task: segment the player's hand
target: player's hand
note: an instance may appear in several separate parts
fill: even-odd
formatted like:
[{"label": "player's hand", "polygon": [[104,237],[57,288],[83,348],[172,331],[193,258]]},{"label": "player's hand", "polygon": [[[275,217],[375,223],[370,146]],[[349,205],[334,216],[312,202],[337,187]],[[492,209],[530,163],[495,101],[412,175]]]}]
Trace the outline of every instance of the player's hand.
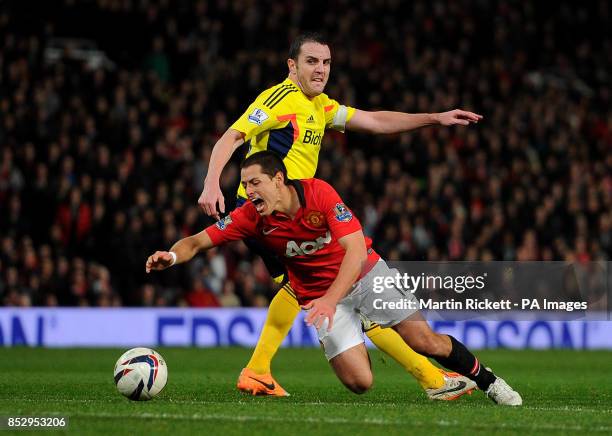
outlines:
[{"label": "player's hand", "polygon": [[225,213],[224,197],[218,183],[205,183],[203,190],[198,200],[198,204],[207,215],[213,217],[217,220],[219,220],[220,216],[217,210],[217,204],[218,202],[220,212]]},{"label": "player's hand", "polygon": [[333,320],[336,309],[336,303],[323,296],[301,307],[309,312],[307,316],[306,315],[305,321],[309,326],[313,325],[319,330],[324,324],[326,318],[328,321],[327,331],[331,331],[333,324]]},{"label": "player's hand", "polygon": [[450,111],[436,114],[436,118],[440,125],[446,126],[459,125],[468,125],[471,123],[478,123],[484,116],[471,112],[459,109],[455,109]]},{"label": "player's hand", "polygon": [[147,273],[149,273],[153,270],[162,270],[172,266],[173,262],[173,257],[169,252],[165,251],[156,251],[154,254],[148,257],[145,268]]}]

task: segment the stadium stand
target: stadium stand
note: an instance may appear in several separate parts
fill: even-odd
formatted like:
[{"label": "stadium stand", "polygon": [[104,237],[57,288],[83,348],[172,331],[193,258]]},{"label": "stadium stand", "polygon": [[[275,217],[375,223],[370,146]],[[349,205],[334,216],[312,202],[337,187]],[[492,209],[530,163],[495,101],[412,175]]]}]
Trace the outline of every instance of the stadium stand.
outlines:
[{"label": "stadium stand", "polygon": [[[66,0],[55,2],[10,2],[0,5],[0,303],[9,306],[118,306],[122,305],[265,306],[274,290],[264,266],[241,243],[228,246],[161,274],[148,277],[144,272],[145,256],[211,223],[196,206],[213,143],[260,91],[284,78],[286,53],[295,29],[321,28],[331,35],[333,63],[327,94],[344,103],[363,109],[385,108],[411,112],[435,112],[461,106],[486,116],[476,129],[427,129],[411,134],[383,137],[328,132],[324,139],[318,176],[329,181],[357,214],[382,255],[391,260],[610,260],[612,251],[612,132],[610,7],[605,0],[585,3],[562,1],[550,10],[545,2],[524,3],[511,1],[401,2],[320,2],[322,15],[312,16],[291,2],[265,1],[260,9],[245,1],[189,2],[110,0],[79,2]],[[232,200],[238,181],[238,155],[223,174],[222,186],[227,200]]]}]

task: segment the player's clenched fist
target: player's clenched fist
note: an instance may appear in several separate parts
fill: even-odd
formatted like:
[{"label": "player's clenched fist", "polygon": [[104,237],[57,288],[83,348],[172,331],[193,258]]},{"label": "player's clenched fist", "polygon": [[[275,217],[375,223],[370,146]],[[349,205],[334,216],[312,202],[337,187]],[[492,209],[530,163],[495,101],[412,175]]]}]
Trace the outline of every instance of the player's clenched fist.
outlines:
[{"label": "player's clenched fist", "polygon": [[146,272],[148,273],[153,270],[162,270],[167,268],[171,266],[175,263],[175,258],[170,252],[164,251],[156,251],[153,255],[149,256],[146,263]]},{"label": "player's clenched fist", "polygon": [[219,214],[217,211],[217,203],[219,206],[219,211],[224,214],[225,210],[224,197],[219,186],[214,184],[206,183],[202,192],[198,200],[198,204],[207,215],[219,220],[220,218]]}]

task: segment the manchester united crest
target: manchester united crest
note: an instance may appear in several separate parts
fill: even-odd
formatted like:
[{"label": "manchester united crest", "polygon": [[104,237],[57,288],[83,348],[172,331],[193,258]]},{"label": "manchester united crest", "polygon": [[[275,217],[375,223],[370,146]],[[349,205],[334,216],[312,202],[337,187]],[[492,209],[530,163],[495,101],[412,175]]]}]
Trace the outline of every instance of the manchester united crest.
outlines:
[{"label": "manchester united crest", "polygon": [[325,222],[325,219],[323,213],[319,211],[313,210],[311,210],[306,213],[304,217],[304,221],[309,225],[316,228],[319,228],[323,226]]}]

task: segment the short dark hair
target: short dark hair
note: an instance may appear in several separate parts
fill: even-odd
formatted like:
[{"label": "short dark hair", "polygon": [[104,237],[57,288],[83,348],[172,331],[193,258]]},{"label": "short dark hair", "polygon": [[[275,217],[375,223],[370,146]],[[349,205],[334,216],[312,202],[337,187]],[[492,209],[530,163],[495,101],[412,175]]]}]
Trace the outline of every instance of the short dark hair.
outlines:
[{"label": "short dark hair", "polygon": [[289,182],[287,174],[287,170],[280,155],[272,151],[265,150],[263,151],[257,152],[247,157],[241,164],[241,169],[255,165],[260,165],[263,173],[273,178],[280,171],[284,177],[284,184],[288,186]]},{"label": "short dark hair", "polygon": [[308,42],[313,42],[329,46],[328,40],[322,33],[318,32],[306,32],[299,35],[292,41],[289,52],[289,58],[295,60],[299,57],[302,45]]}]

